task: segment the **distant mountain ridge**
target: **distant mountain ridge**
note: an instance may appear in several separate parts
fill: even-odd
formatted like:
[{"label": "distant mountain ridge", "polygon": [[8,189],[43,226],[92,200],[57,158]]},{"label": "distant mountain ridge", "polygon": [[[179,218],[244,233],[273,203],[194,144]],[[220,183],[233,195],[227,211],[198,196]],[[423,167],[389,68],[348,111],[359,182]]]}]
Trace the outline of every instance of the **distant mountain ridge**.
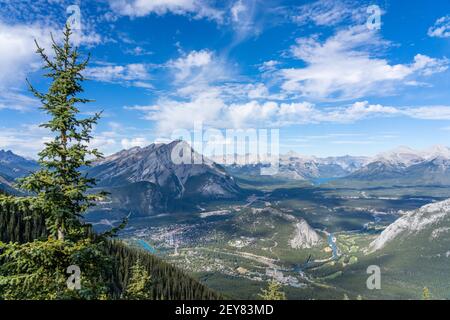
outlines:
[{"label": "distant mountain ridge", "polygon": [[[279,157],[279,171],[273,176],[295,180],[312,180],[323,178],[332,178],[342,180],[352,180],[369,182],[384,181],[402,184],[425,184],[450,185],[450,147],[436,145],[424,151],[419,151],[403,146],[379,154],[373,157],[353,156],[325,157],[305,156],[292,151]],[[234,163],[224,165],[230,173],[236,175],[259,175],[261,167],[267,166],[267,160],[247,155],[234,156]],[[214,160],[223,163],[233,157],[213,157]]]},{"label": "distant mountain ridge", "polygon": [[0,150],[0,173],[1,175],[9,177],[13,179],[24,176],[36,170],[39,166],[36,161],[27,159],[14,153],[10,150],[6,151],[7,150]]},{"label": "distant mountain ridge", "polygon": [[13,185],[15,179],[26,176],[40,167],[36,161],[27,159],[16,154],[9,150],[0,150],[0,188],[9,192],[14,192]]},{"label": "distant mountain ridge", "polygon": [[[362,167],[368,161],[369,157],[353,156],[349,156],[327,157],[323,158],[312,156],[306,156],[292,151],[286,154],[280,155],[278,172],[274,176],[288,179],[299,180],[309,180],[324,177],[328,178],[335,177],[343,177]],[[234,163],[225,162],[225,157],[212,157],[213,160],[225,166],[230,173],[238,175],[259,175],[262,167],[268,166],[268,162],[265,158],[260,161],[255,157],[240,155],[236,155]]]},{"label": "distant mountain ridge", "polygon": [[422,185],[450,185],[450,148],[443,146],[435,146],[424,151],[417,151],[406,147],[402,147],[380,154],[375,157],[364,166],[346,177],[346,179],[364,181],[384,181],[395,184]]}]

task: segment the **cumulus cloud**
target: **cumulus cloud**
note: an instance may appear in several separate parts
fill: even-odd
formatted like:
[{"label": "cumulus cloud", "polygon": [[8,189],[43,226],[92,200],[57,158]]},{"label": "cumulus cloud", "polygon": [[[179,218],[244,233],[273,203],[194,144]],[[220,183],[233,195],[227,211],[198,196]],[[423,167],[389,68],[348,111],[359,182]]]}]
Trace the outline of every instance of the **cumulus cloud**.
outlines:
[{"label": "cumulus cloud", "polygon": [[135,138],[130,139],[126,138],[121,140],[121,146],[125,149],[129,149],[135,147],[144,147],[150,144],[151,142],[145,138],[143,137],[137,137]]},{"label": "cumulus cloud", "polygon": [[450,15],[448,15],[438,19],[433,26],[428,29],[428,35],[431,37],[446,38],[450,37]]},{"label": "cumulus cloud", "polygon": [[[27,74],[36,70],[41,66],[41,62],[40,58],[36,53],[36,48],[34,40],[37,40],[40,46],[44,48],[49,55],[53,54],[51,46],[51,33],[58,43],[61,39],[62,24],[35,22],[33,23],[7,23],[0,18],[0,86],[7,84],[16,84],[19,80],[23,82]],[[73,30],[72,41],[75,45],[79,45],[92,46],[101,43],[103,40],[101,36],[91,29],[86,27],[81,31]]]},{"label": "cumulus cloud", "polygon": [[217,56],[213,51],[207,50],[203,50],[195,51],[184,53],[177,59],[168,61],[166,64],[174,80],[172,93],[182,97],[192,97],[203,92],[211,90],[217,90],[217,85],[223,84],[226,81],[232,79],[234,72],[234,68],[227,62],[225,58]]},{"label": "cumulus cloud", "polygon": [[170,133],[181,128],[192,128],[194,122],[202,122],[206,124],[218,125],[220,121],[220,114],[225,105],[223,101],[220,97],[220,92],[216,89],[212,89],[198,94],[189,101],[181,101],[169,99],[160,99],[157,104],[148,106],[138,106],[127,108],[141,111],[145,114],[144,118],[149,120],[157,122],[157,132]]},{"label": "cumulus cloud", "polygon": [[205,126],[222,129],[227,128],[242,128],[277,127],[302,124],[337,123],[350,123],[366,119],[378,117],[405,117],[428,120],[450,119],[450,106],[428,106],[402,107],[386,106],[378,104],[371,104],[367,101],[359,101],[351,104],[338,107],[319,107],[309,102],[285,102],[252,100],[240,103],[228,103],[222,98],[220,90],[214,89],[198,95],[187,101],[183,101],[171,99],[162,99],[155,105],[129,107],[128,109],[140,111],[146,119],[156,123],[157,131],[162,135],[170,136],[172,132],[181,129],[191,130],[195,123],[201,123]]},{"label": "cumulus cloud", "polygon": [[192,51],[184,56],[172,61],[169,61],[168,66],[175,69],[175,76],[177,81],[187,80],[187,78],[191,78],[196,74],[202,74],[204,69],[211,66],[211,63],[213,59],[213,52],[206,50],[202,50],[198,51]]},{"label": "cumulus cloud", "polygon": [[222,21],[223,15],[221,11],[210,6],[207,1],[203,0],[153,0],[149,1],[147,0],[109,0],[109,3],[114,12],[119,13],[117,14],[133,17],[142,17],[151,14],[163,15],[169,13],[180,15],[190,15],[197,19],[206,18],[211,20]]},{"label": "cumulus cloud", "polygon": [[147,81],[151,79],[148,66],[144,64],[136,63],[135,64],[119,65],[110,65],[91,67],[86,69],[84,75],[89,79],[101,82],[116,83],[135,86],[140,87],[149,88],[153,87]]},{"label": "cumulus cloud", "polygon": [[346,29],[341,29],[334,35],[321,42],[317,36],[297,39],[296,44],[291,48],[291,52],[294,57],[304,62],[306,67],[283,69],[279,72],[284,80],[282,87],[286,91],[310,98],[329,100],[344,100],[357,99],[372,94],[387,94],[392,93],[394,87],[420,76],[428,76],[435,73],[445,71],[448,67],[449,61],[445,59],[437,59],[418,54],[414,57],[414,61],[409,64],[390,64],[387,60],[375,56],[383,46],[390,45],[386,41],[382,40],[377,32],[369,30],[363,26],[357,26]]},{"label": "cumulus cloud", "polygon": [[[30,24],[18,23],[8,24],[0,19],[0,109],[7,109],[19,111],[26,111],[34,109],[38,104],[36,99],[23,92],[26,84],[25,80],[28,76],[42,67],[42,60],[36,53],[36,48],[34,40],[37,40],[40,46],[46,50],[47,54],[53,55],[51,44],[51,34],[52,32],[56,41],[60,41],[61,31],[53,25],[45,25],[37,22]],[[88,33],[74,33],[74,39],[75,44],[93,45],[100,42],[101,38],[93,32]]]},{"label": "cumulus cloud", "polygon": [[24,81],[27,73],[38,68],[39,57],[35,53],[36,49],[34,39],[37,39],[42,47],[49,48],[51,42],[50,33],[53,29],[44,27],[40,25],[8,25],[0,22],[0,87],[19,83]]}]

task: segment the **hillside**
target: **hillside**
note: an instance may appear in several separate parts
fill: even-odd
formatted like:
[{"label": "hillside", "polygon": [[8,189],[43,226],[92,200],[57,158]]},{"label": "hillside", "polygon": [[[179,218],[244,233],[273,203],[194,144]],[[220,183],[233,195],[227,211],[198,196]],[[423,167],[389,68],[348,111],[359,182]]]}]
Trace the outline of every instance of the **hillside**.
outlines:
[{"label": "hillside", "polygon": [[[390,225],[379,235],[379,237],[370,244],[370,250],[374,252],[386,248],[392,247],[406,249],[412,249],[417,250],[417,253],[424,252],[431,254],[433,250],[438,250],[434,254],[441,256],[450,256],[450,252],[444,244],[448,240],[450,232],[450,200],[434,203],[422,207],[416,210],[410,211]],[[432,246],[434,242],[439,243],[439,247]]]},{"label": "hillside", "polygon": [[[148,253],[144,250],[130,247],[118,240],[108,241],[105,250],[111,258],[113,266],[111,276],[109,280],[111,284],[110,288],[112,296],[116,298],[120,297],[130,277],[130,268],[139,260],[144,266],[150,275],[152,283],[150,296],[154,299],[175,300],[200,300],[204,299],[208,300],[217,299],[221,297],[218,293],[214,292],[175,267]],[[43,218],[35,213],[25,212],[16,207],[7,206],[3,205],[0,198],[0,242],[16,242],[23,243],[31,241],[35,239],[47,237],[47,230]]]},{"label": "hillside", "polygon": [[[415,210],[409,211],[388,226],[368,243],[364,253],[358,256],[359,262],[344,272],[341,278],[336,280],[333,284],[354,292],[358,292],[371,299],[421,299],[423,287],[428,287],[434,299],[450,299],[450,284],[448,280],[450,257],[450,199],[425,205]],[[381,276],[381,290],[367,290],[365,282],[367,278],[366,268],[371,265],[380,266]]]}]

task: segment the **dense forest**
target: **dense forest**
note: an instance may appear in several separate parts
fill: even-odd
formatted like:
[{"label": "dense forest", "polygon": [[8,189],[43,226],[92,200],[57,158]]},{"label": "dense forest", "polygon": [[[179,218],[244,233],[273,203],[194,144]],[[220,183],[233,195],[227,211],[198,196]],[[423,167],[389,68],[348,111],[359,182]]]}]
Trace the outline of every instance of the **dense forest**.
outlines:
[{"label": "dense forest", "polygon": [[[132,267],[139,261],[150,276],[150,283],[147,294],[149,299],[173,300],[184,299],[190,300],[205,299],[209,300],[221,298],[219,294],[211,290],[173,266],[150,254],[140,249],[130,247],[119,240],[108,240],[104,246],[105,253],[111,258],[112,267],[110,278],[106,280],[110,289],[108,296],[114,299],[121,299],[132,275]],[[24,243],[33,241],[40,238],[45,240],[48,236],[44,216],[31,209],[4,201],[6,194],[0,191],[0,242],[6,243],[11,242]],[[0,299],[1,297],[1,280],[0,282]],[[0,266],[0,279],[2,275]]]}]

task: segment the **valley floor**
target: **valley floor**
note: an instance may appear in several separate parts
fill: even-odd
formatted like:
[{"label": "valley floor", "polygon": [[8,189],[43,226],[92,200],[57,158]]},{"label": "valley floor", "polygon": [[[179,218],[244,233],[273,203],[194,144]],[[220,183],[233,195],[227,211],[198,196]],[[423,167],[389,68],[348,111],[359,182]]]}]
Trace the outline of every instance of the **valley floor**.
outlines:
[{"label": "valley floor", "polygon": [[[399,299],[420,298],[424,287],[428,287],[438,298],[450,297],[450,289],[437,285],[439,275],[431,279],[426,273],[410,265],[411,272],[417,272],[414,278],[405,276],[409,271],[402,261],[397,261],[395,256],[367,254],[368,246],[386,226],[393,222],[408,210],[416,209],[428,203],[450,198],[450,190],[446,188],[421,187],[357,188],[321,185],[317,186],[282,187],[256,192],[244,200],[203,203],[191,212],[161,214],[156,216],[132,219],[121,236],[130,243],[153,253],[194,275],[209,286],[233,298],[255,298],[267,281],[274,278],[283,285],[289,299],[380,299]],[[382,272],[382,290],[369,290],[366,285],[368,265],[380,265]],[[311,227],[311,236],[318,235],[318,241],[309,245],[307,239],[292,241],[296,235],[296,224],[304,219]],[[412,259],[418,267],[422,262]]]}]

